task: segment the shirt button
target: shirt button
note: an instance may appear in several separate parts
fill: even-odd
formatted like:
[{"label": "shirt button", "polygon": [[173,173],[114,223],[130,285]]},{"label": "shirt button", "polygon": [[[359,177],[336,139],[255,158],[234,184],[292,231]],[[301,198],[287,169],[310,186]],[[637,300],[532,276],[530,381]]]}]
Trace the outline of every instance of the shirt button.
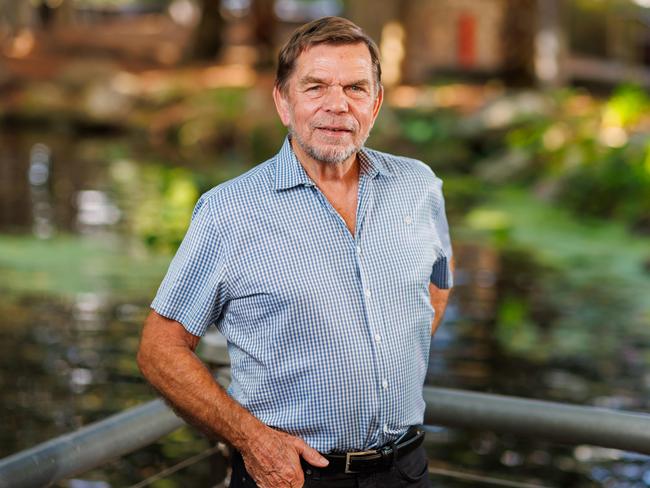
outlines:
[{"label": "shirt button", "polygon": [[366,288],[364,292],[365,296],[370,299],[371,293],[370,289]]},{"label": "shirt button", "polygon": [[383,381],[382,379],[382,385],[383,389],[388,389],[388,382],[385,378]]},{"label": "shirt button", "polygon": [[383,428],[384,433],[388,433],[389,432],[388,425],[389,424],[385,424],[384,423]]},{"label": "shirt button", "polygon": [[404,220],[407,225],[409,225],[412,223],[412,219],[411,216],[406,216]]},{"label": "shirt button", "polygon": [[374,338],[377,343],[381,342],[381,338],[380,334],[375,334]]},{"label": "shirt button", "polygon": [[360,246],[356,246],[356,251],[359,256],[361,253],[361,248]]}]

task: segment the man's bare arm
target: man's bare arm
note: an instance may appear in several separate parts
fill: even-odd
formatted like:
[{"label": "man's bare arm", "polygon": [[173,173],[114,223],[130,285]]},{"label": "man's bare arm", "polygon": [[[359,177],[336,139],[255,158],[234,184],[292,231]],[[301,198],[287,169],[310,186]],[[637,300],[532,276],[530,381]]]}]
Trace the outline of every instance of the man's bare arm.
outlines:
[{"label": "man's bare arm", "polygon": [[431,335],[433,336],[442,320],[448,301],[451,289],[441,289],[431,283],[429,284],[430,300],[431,304],[435,311],[435,315],[431,327]]},{"label": "man's bare arm", "polygon": [[153,311],[146,318],[137,359],[140,369],[149,382],[160,392],[181,416],[210,436],[218,436],[228,441],[241,452],[248,470],[261,488],[282,487],[300,487],[303,483],[303,474],[300,465],[300,455],[312,465],[325,466],[327,461],[299,438],[272,429],[262,423],[229,396],[218,384],[202,361],[193,353],[200,339],[188,332],[180,323],[166,318]]},{"label": "man's bare arm", "polygon": [[[434,335],[444,316],[451,290],[452,289],[441,289],[430,283],[429,286],[430,302],[435,311],[435,316],[431,328],[431,335]],[[455,268],[455,263],[452,258],[450,267],[452,274]]]}]

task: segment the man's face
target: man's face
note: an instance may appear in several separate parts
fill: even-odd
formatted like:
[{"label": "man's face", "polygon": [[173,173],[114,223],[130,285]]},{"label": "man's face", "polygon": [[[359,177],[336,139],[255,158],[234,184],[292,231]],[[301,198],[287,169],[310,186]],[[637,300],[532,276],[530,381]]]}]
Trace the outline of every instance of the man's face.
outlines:
[{"label": "man's face", "polygon": [[369,50],[364,43],[343,45],[319,44],[304,51],[297,59],[294,71],[288,81],[285,91],[273,90],[277,109],[283,124],[289,128],[294,150],[299,158],[307,156],[320,163],[337,164],[349,161],[364,144],[374,123],[382,102],[383,90],[376,86]]}]

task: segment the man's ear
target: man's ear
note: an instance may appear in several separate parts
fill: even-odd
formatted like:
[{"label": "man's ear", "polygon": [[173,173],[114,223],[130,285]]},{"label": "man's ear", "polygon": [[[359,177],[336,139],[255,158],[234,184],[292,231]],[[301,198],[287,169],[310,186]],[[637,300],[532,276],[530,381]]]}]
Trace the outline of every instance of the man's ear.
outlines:
[{"label": "man's ear", "polygon": [[289,127],[291,119],[290,114],[290,106],[289,102],[278,86],[274,86],[273,93],[273,97],[278,114],[284,126]]},{"label": "man's ear", "polygon": [[383,103],[384,91],[383,85],[379,84],[379,87],[376,99],[375,100],[373,108],[373,123],[376,118]]}]

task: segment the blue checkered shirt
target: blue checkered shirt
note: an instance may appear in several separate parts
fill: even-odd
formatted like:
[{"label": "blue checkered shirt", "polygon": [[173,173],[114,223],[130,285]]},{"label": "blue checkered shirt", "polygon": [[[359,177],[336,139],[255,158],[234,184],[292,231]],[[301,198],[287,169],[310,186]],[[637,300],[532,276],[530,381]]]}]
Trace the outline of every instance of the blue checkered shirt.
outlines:
[{"label": "blue checkered shirt", "polygon": [[443,289],[453,285],[450,269],[451,249],[440,179],[423,163],[364,148],[359,154],[361,168],[355,236],[351,235],[342,219],[297,161],[287,138],[278,155],[204,194],[197,203],[190,227],[151,306],[160,314],[181,323],[190,333],[201,337],[212,323],[227,337],[232,369],[231,396],[263,422],[297,436],[321,452],[357,450],[381,446],[398,438],[410,425],[422,423],[425,405],[422,394],[430,347],[430,329],[434,311],[429,301],[428,281]]}]

